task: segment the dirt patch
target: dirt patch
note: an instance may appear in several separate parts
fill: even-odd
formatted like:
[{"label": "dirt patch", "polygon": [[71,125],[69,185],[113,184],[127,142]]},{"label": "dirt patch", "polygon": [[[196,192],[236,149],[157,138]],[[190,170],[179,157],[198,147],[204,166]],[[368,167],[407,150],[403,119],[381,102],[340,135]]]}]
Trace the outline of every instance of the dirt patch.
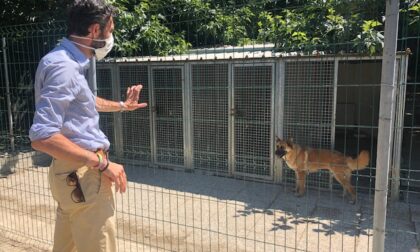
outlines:
[{"label": "dirt patch", "polygon": [[43,252],[50,251],[50,247],[42,243],[32,241],[32,242],[28,241],[28,239],[17,236],[12,234],[7,234],[7,236],[5,231],[0,230],[0,252]]}]

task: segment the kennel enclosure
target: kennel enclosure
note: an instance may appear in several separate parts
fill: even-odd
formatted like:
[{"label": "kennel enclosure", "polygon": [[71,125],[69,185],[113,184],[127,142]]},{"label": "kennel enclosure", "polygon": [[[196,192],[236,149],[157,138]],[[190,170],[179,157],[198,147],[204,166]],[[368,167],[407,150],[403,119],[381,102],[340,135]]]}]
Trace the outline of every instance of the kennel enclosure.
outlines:
[{"label": "kennel enclosure", "polygon": [[[369,169],[357,174],[357,186],[364,190],[374,190],[374,179],[379,105],[381,56],[339,55],[318,55],[304,56],[276,53],[269,51],[227,51],[219,52],[187,55],[159,57],[117,58],[98,63],[97,82],[99,95],[103,93],[114,100],[123,100],[126,88],[134,83],[141,83],[143,87],[140,100],[149,104],[148,108],[131,113],[118,113],[100,118],[103,125],[107,125],[105,131],[110,139],[117,158],[136,161],[145,165],[166,167],[226,176],[232,176],[278,183],[283,182],[294,183],[294,172],[283,165],[282,161],[274,156],[275,136],[294,139],[296,143],[316,148],[334,149],[354,157],[364,148],[372,153]],[[393,156],[400,158],[405,98],[405,87],[408,55],[400,52],[397,57],[397,95]],[[309,175],[308,184],[322,188],[329,188],[335,185],[327,171]],[[392,178],[400,177],[399,158],[393,161]],[[393,196],[398,194],[400,183],[392,183]]]}]

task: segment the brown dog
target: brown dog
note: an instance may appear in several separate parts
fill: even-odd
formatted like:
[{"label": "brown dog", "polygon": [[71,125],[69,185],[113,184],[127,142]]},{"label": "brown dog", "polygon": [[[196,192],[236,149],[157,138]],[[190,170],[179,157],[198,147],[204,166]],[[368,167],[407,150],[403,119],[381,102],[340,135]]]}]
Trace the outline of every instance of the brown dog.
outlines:
[{"label": "brown dog", "polygon": [[291,140],[282,140],[276,136],[276,155],[285,160],[288,166],[295,171],[296,177],[296,192],[298,196],[302,196],[305,191],[305,178],[307,173],[317,172],[322,169],[325,169],[331,171],[336,179],[351,196],[351,203],[354,203],[356,199],[356,194],[354,189],[351,184],[351,179],[352,171],[365,169],[369,162],[369,152],[365,150],[361,151],[358,157],[354,159],[339,152],[322,149],[314,149],[302,147]]}]

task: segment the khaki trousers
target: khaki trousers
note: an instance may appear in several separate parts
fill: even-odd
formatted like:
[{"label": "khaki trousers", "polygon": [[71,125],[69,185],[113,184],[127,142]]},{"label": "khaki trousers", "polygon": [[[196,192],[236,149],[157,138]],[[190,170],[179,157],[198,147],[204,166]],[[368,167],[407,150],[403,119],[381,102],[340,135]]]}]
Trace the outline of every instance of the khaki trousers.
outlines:
[{"label": "khaki trousers", "polygon": [[[81,164],[54,159],[49,170],[49,181],[53,197],[58,203],[55,228],[53,251],[58,251],[63,252],[70,251],[87,252],[106,251],[112,252],[116,251],[115,205],[115,193],[111,182],[106,176]],[[76,171],[83,194],[86,202],[75,203],[71,195],[76,186],[67,184],[67,177],[72,171]]]}]

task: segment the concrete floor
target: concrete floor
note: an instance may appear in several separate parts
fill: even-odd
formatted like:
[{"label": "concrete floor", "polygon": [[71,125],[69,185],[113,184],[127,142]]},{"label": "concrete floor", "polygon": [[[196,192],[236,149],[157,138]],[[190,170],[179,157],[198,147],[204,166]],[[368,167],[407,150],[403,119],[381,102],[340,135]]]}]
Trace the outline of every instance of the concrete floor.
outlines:
[{"label": "concrete floor", "polygon": [[[358,202],[354,205],[349,204],[340,192],[333,192],[310,189],[304,197],[296,198],[292,192],[292,188],[281,185],[271,184],[220,177],[158,169],[126,165],[126,170],[129,180],[129,189],[127,193],[117,196],[117,213],[118,243],[119,251],[372,251],[373,195],[359,194]],[[32,164],[19,162],[14,173],[0,180],[0,251],[47,251],[51,249],[55,211],[55,204],[49,193],[47,178],[47,167],[29,168]],[[417,245],[418,231],[416,227],[420,206],[416,204],[394,203],[388,207],[387,222],[386,251],[418,251]]]}]

